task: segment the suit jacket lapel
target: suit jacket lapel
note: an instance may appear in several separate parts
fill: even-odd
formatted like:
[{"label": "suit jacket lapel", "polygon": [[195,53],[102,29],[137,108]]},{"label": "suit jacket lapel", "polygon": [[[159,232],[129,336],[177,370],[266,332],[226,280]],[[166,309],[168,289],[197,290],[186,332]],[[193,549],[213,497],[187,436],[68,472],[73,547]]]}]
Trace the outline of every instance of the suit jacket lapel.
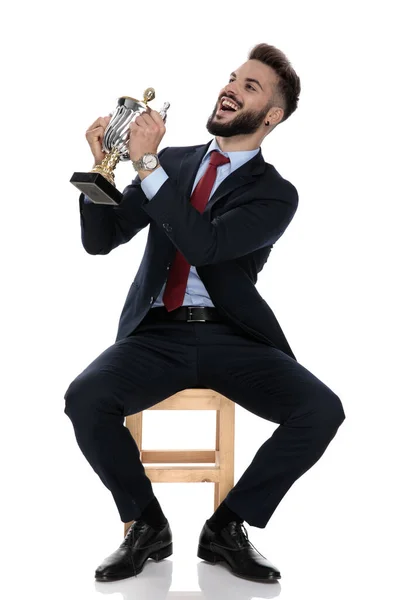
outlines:
[{"label": "suit jacket lapel", "polygon": [[[220,184],[209,200],[207,204],[204,212],[209,211],[216,202],[226,195],[242,186],[251,182],[264,173],[266,166],[261,150],[255,156],[233,172]],[[192,189],[196,175],[202,160],[208,149],[212,141],[186,153],[181,162],[178,174],[178,186],[182,189],[184,194],[190,198]]]}]

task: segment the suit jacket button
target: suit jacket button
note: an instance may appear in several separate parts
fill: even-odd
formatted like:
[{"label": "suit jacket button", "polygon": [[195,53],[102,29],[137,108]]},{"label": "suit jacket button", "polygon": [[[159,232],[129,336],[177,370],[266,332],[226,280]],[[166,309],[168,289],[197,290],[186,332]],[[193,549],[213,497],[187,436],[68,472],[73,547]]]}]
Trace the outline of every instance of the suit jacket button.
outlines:
[{"label": "suit jacket button", "polygon": [[152,296],[150,300],[150,304],[152,304],[154,301],[154,297]]},{"label": "suit jacket button", "polygon": [[163,223],[163,227],[167,230],[165,231],[169,231],[168,232],[172,231],[172,227],[167,223]]}]

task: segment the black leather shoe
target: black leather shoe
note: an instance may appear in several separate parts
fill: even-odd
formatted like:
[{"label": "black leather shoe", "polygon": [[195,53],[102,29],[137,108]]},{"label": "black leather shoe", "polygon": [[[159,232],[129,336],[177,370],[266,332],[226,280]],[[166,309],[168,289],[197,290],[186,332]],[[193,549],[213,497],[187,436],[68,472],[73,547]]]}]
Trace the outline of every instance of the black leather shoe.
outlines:
[{"label": "black leather shoe", "polygon": [[128,530],[124,539],[119,548],[106,558],[100,566],[95,570],[95,579],[98,581],[114,581],[138,575],[142,570],[147,559],[151,558],[157,562],[170,556],[173,552],[172,533],[168,522],[161,531],[157,531],[140,519],[133,523]]},{"label": "black leather shoe", "polygon": [[206,521],[200,535],[197,557],[212,563],[222,562],[226,563],[232,572],[239,577],[256,581],[273,581],[281,578],[279,570],[261,554],[257,551],[248,539],[248,535],[246,529],[242,523],[236,521],[232,521],[224,528],[219,532],[212,531]]}]

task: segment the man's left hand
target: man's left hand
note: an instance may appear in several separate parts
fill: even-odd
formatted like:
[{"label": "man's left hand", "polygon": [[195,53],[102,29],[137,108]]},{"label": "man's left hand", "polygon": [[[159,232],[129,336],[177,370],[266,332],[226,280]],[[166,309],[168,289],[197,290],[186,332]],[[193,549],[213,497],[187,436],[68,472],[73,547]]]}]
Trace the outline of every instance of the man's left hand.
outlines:
[{"label": "man's left hand", "polygon": [[130,132],[128,149],[131,160],[138,160],[146,153],[153,153],[157,155],[158,147],[166,131],[164,122],[160,114],[156,111],[147,106],[147,111],[143,112],[130,123]]}]

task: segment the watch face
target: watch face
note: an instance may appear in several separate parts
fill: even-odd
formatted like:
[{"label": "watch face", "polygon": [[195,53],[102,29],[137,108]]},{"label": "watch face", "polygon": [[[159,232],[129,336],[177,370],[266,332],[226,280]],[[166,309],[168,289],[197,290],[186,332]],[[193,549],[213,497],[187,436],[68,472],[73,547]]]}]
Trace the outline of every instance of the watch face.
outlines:
[{"label": "watch face", "polygon": [[143,156],[143,161],[147,169],[148,168],[152,169],[155,168],[157,165],[157,158],[154,156],[150,154]]}]

